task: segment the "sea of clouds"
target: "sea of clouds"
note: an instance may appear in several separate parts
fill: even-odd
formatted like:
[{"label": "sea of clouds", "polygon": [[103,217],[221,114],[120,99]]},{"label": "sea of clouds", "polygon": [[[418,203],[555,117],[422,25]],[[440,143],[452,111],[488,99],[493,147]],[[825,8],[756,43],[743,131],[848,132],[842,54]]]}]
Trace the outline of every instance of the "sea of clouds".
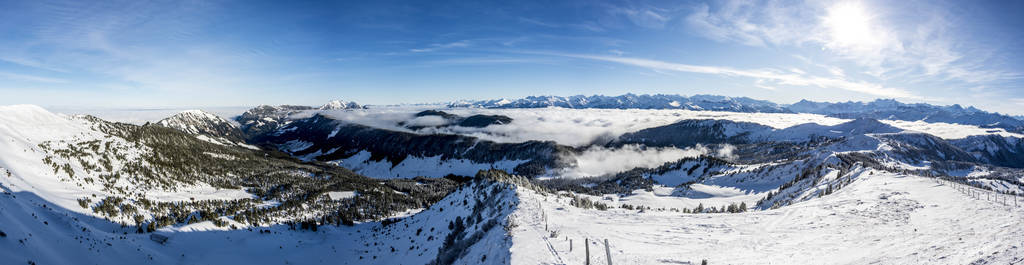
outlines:
[{"label": "sea of clouds", "polygon": [[746,113],[678,110],[602,109],[575,109],[553,108],[517,109],[483,109],[475,108],[437,109],[465,117],[478,114],[507,116],[513,119],[512,123],[478,128],[451,126],[413,130],[399,124],[430,126],[446,125],[446,121],[437,116],[429,117],[414,117],[415,113],[427,109],[423,107],[387,107],[362,110],[343,110],[321,112],[327,116],[339,120],[386,129],[425,134],[454,134],[470,136],[497,142],[521,142],[533,140],[552,141],[569,146],[582,147],[595,144],[602,145],[626,133],[666,125],[687,119],[724,119],[759,123],[779,129],[810,122],[826,125],[840,124],[846,120],[811,114]]}]

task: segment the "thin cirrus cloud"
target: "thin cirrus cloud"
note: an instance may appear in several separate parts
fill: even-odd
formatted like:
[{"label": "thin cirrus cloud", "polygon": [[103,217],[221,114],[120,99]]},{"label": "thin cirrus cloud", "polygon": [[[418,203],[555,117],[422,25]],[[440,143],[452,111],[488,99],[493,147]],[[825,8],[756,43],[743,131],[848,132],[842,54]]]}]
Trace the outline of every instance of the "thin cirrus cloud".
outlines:
[{"label": "thin cirrus cloud", "polygon": [[469,41],[458,41],[456,42],[447,43],[441,44],[433,44],[428,47],[422,48],[417,48],[411,49],[408,51],[415,53],[420,53],[431,52],[448,49],[457,48],[465,48],[471,45]]},{"label": "thin cirrus cloud", "polygon": [[43,83],[67,83],[67,81],[62,79],[36,76],[32,75],[3,72],[0,72],[0,80],[7,79],[7,80],[22,81],[34,82]]},{"label": "thin cirrus cloud", "polygon": [[[973,105],[1019,114],[1020,94],[1021,74],[1016,19],[991,10],[1008,10],[1003,3],[977,3],[985,9],[969,14],[949,2],[879,2],[875,0],[805,1],[703,1],[682,3],[671,1],[518,1],[514,3],[455,4],[441,8],[429,2],[415,1],[388,3],[353,2],[343,11],[331,3],[273,4],[230,2],[190,2],[88,3],[61,0],[45,3],[29,1],[0,7],[0,30],[10,34],[0,40],[0,80],[10,83],[0,91],[0,104],[18,103],[107,105],[110,91],[118,91],[123,105],[194,105],[197,98],[210,98],[202,104],[222,104],[223,98],[246,104],[318,104],[318,98],[342,96],[368,104],[397,104],[395,94],[411,95],[400,100],[446,101],[473,95],[514,97],[538,94],[607,93],[660,93],[671,91],[751,96],[778,102],[791,102],[804,98],[812,100],[869,100],[879,97],[936,103]],[[72,91],[90,98],[60,94],[51,100],[41,89]],[[637,68],[644,71],[617,71],[609,65]],[[802,88],[813,88],[815,93],[800,93]],[[419,95],[426,88],[439,88]]]},{"label": "thin cirrus cloud", "polygon": [[541,53],[550,55],[609,62],[664,71],[670,71],[707,74],[753,78],[756,86],[771,90],[776,90],[771,84],[794,86],[808,86],[828,89],[836,88],[880,97],[910,99],[920,99],[921,97],[899,88],[892,88],[868,82],[847,80],[840,77],[826,77],[803,74],[792,71],[786,72],[770,69],[737,69],[728,67],[696,65],[668,62],[650,59],[610,56],[563,53]]},{"label": "thin cirrus cloud", "polygon": [[[976,45],[963,45],[954,32],[954,24],[947,20],[948,11],[934,6],[918,6],[914,9],[887,8],[862,1],[753,2],[731,0],[714,7],[705,4],[697,5],[685,19],[688,27],[698,34],[713,40],[762,47],[803,47],[818,48],[843,60],[854,63],[858,71],[883,79],[911,79],[924,77],[972,83],[990,82],[1020,78],[1020,74],[983,68],[989,56],[977,56],[981,54],[989,54],[984,47]],[[912,16],[901,12],[915,12]]]}]

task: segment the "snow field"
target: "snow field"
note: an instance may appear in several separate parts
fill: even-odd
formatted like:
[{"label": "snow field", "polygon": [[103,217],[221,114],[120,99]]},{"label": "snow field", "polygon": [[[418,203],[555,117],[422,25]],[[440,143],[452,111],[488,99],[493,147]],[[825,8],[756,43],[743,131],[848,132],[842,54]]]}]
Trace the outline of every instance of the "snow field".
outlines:
[{"label": "snow field", "polygon": [[[567,199],[540,195],[528,190],[520,189],[522,203],[514,215],[521,226],[513,231],[512,262],[516,264],[581,264],[585,261],[581,245],[584,238],[596,240],[609,239],[614,264],[699,264],[703,258],[714,264],[963,264],[979,261],[999,264],[1021,262],[1024,255],[1020,239],[1024,234],[1022,209],[991,202],[972,200],[948,186],[938,184],[932,179],[879,172],[870,172],[856,179],[852,184],[828,196],[797,203],[779,209],[732,214],[686,214],[669,211],[648,211],[642,212],[620,209],[605,211],[579,209],[568,205]],[[595,264],[605,264],[603,244],[594,243],[591,247],[591,261]],[[544,229],[543,215],[547,217],[549,229],[558,231],[558,238],[552,238]],[[574,249],[570,253],[567,238],[573,239]]]}]

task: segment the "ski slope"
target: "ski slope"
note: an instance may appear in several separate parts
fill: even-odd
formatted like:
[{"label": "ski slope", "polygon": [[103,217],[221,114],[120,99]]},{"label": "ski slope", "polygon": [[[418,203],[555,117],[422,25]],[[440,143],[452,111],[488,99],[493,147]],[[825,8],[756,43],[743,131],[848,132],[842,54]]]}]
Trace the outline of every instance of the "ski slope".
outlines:
[{"label": "ski slope", "polygon": [[[520,188],[522,206],[514,213],[520,226],[513,230],[512,264],[584,264],[583,240],[590,238],[591,264],[606,264],[603,240],[608,238],[613,264],[698,264],[705,259],[711,264],[1010,264],[1024,262],[1021,239],[1024,235],[1024,209],[969,197],[931,179],[870,171],[863,174],[852,184],[831,195],[798,203],[778,209],[734,214],[686,214],[670,211],[643,211],[616,209],[607,211],[585,210],[570,206],[566,197],[545,196]],[[558,231],[555,239],[545,230],[544,215],[550,230]],[[573,239],[574,249],[570,252],[568,239]]]}]

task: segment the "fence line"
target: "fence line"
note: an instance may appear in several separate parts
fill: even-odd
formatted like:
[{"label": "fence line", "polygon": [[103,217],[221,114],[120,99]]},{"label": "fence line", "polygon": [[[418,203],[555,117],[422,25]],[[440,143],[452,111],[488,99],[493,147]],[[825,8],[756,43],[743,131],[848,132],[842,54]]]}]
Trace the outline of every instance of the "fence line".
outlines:
[{"label": "fence line", "polygon": [[[591,262],[590,247],[591,242],[588,237],[584,237],[584,245],[585,249],[584,253],[585,257],[584,265],[589,265],[594,264]],[[604,244],[606,257],[605,261],[607,265],[612,265],[612,257],[610,249],[610,244],[607,238],[603,242]],[[570,253],[572,250],[572,239],[568,239],[570,246]],[[601,244],[601,240],[597,240],[595,244]]]},{"label": "fence line", "polygon": [[943,185],[947,185],[951,187],[955,190],[965,194],[969,197],[980,200],[985,199],[983,200],[999,203],[1005,206],[1011,206],[1010,200],[1013,199],[1012,206],[1015,207],[1019,207],[1024,206],[1024,199],[1019,195],[1008,194],[980,188],[963,183],[942,178],[935,178],[936,183]]}]

